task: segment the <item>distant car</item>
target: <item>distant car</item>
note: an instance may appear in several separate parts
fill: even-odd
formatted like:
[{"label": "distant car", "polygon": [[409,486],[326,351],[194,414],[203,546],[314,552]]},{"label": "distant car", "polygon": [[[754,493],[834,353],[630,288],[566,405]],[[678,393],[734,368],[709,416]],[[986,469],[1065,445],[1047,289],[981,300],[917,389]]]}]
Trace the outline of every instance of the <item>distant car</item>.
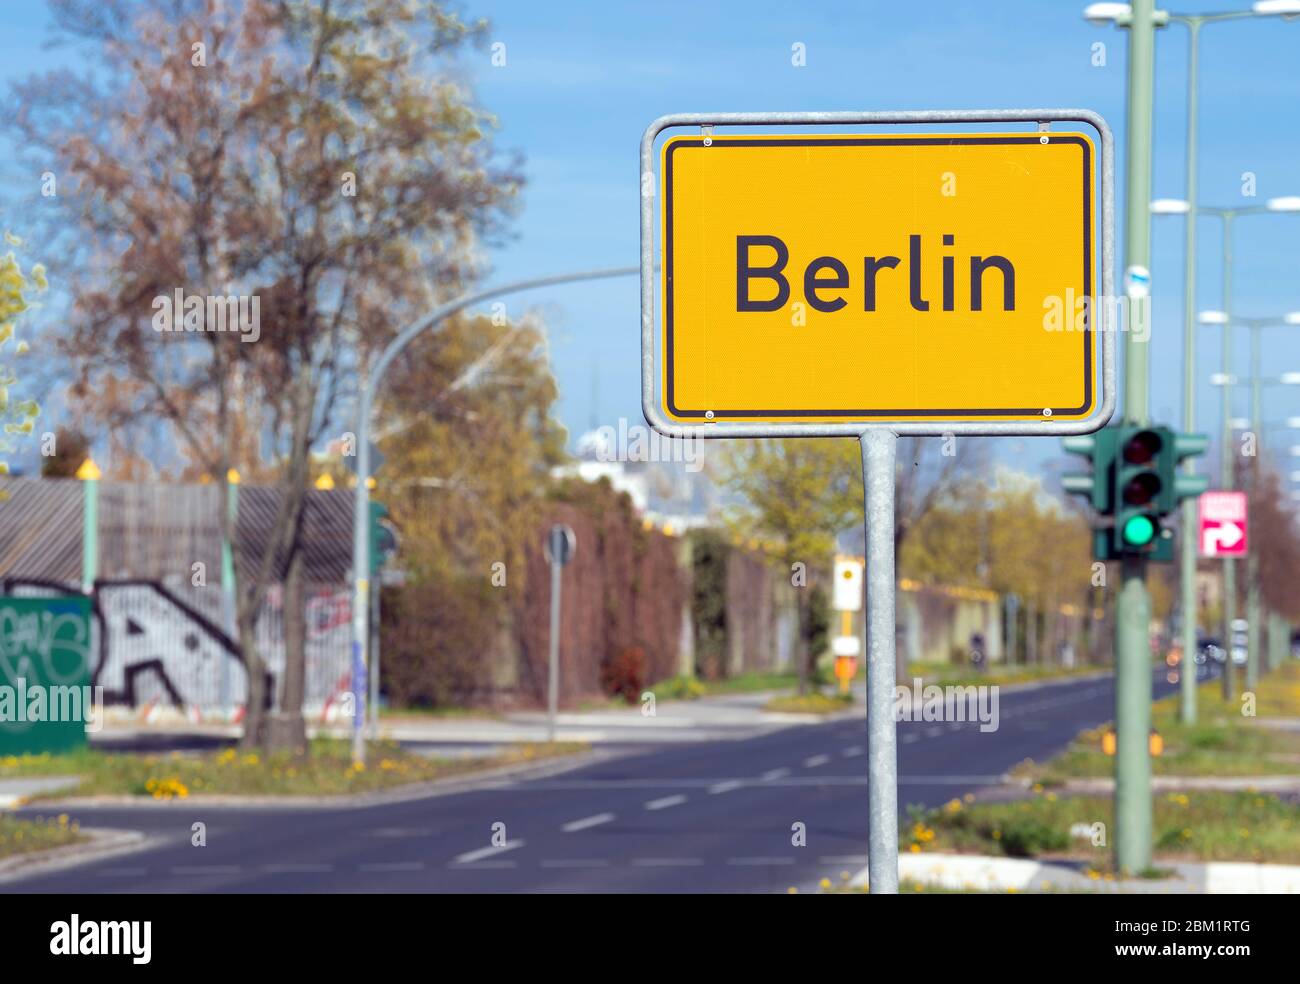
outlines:
[{"label": "distant car", "polygon": [[1198,646],[1196,657],[1196,662],[1200,664],[1217,663],[1223,663],[1226,655],[1220,640],[1216,637],[1207,637],[1202,640]]}]

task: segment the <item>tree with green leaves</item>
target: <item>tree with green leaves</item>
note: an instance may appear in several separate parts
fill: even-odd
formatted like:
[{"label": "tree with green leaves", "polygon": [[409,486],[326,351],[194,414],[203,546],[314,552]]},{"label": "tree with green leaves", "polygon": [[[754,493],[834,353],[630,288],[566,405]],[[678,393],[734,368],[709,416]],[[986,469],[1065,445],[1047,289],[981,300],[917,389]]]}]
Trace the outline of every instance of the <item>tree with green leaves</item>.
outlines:
[{"label": "tree with green leaves", "polygon": [[815,439],[764,439],[731,442],[720,456],[718,478],[736,501],[726,510],[725,523],[742,536],[768,543],[789,573],[796,590],[800,642],[796,659],[800,693],[806,693],[813,657],[809,573],[827,570],[833,559],[837,535],[856,521],[861,523],[863,492],[858,444],[853,440]]}]

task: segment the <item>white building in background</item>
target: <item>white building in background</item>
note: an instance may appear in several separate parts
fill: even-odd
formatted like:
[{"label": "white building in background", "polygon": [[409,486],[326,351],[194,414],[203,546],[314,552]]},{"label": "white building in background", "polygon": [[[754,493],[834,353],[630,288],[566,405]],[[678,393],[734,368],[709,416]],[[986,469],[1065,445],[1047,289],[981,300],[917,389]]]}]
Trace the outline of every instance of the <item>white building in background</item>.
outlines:
[{"label": "white building in background", "polygon": [[557,467],[553,472],[556,478],[577,477],[590,483],[606,478],[616,490],[628,493],[638,513],[660,526],[671,527],[677,531],[709,525],[709,517],[717,499],[717,491],[708,474],[706,440],[665,438],[643,424],[633,423],[622,417],[617,426],[607,425],[584,433],[577,441],[574,462]]}]

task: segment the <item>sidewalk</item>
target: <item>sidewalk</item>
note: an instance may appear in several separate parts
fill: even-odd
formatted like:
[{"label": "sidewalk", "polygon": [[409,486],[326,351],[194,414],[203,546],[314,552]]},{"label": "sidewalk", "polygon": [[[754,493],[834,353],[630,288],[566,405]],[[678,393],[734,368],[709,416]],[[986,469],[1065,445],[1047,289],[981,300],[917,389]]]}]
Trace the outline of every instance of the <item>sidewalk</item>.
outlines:
[{"label": "sidewalk", "polygon": [[[770,713],[762,710],[769,700],[785,691],[768,691],[657,702],[654,715],[643,714],[640,706],[561,712],[557,717],[556,739],[601,744],[647,744],[745,739],[790,726],[823,722],[843,716],[864,715],[864,689],[857,687],[855,706],[841,715]],[[485,746],[548,740],[547,715],[539,711],[520,711],[493,718],[417,716],[379,719],[379,737],[409,743],[449,746],[438,750],[440,754],[482,754]],[[173,724],[142,725],[135,721],[107,722],[103,731],[93,738],[95,746],[109,748],[165,736],[190,736],[209,739],[237,739],[243,731],[238,725],[200,724],[179,719]],[[309,736],[346,737],[351,733],[345,724],[309,724]]]}]

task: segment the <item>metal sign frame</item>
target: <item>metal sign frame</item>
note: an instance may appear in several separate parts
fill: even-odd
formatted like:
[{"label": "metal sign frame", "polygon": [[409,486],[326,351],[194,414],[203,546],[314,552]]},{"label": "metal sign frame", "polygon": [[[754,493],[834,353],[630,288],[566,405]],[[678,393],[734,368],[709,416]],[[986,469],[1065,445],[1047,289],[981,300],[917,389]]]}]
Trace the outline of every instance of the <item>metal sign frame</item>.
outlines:
[{"label": "metal sign frame", "polygon": [[934,421],[906,419],[828,423],[676,423],[665,416],[656,399],[658,368],[655,352],[658,329],[655,298],[655,215],[659,192],[654,149],[657,136],[672,127],[699,127],[708,139],[714,127],[1035,123],[1043,133],[1051,123],[1077,123],[1091,127],[1099,137],[1101,165],[1099,174],[1100,230],[1100,297],[1116,299],[1114,275],[1115,237],[1114,178],[1114,140],[1109,126],[1099,114],[1085,109],[1015,109],[1009,110],[949,110],[882,112],[813,112],[674,114],[658,118],[645,129],[640,145],[640,230],[642,410],[651,428],[666,436],[707,438],[768,437],[860,437],[871,430],[885,430],[897,435],[1056,436],[1091,433],[1105,426],[1114,413],[1117,397],[1117,347],[1110,303],[1093,304],[1096,331],[1100,332],[1097,412],[1083,420],[999,421]]}]

